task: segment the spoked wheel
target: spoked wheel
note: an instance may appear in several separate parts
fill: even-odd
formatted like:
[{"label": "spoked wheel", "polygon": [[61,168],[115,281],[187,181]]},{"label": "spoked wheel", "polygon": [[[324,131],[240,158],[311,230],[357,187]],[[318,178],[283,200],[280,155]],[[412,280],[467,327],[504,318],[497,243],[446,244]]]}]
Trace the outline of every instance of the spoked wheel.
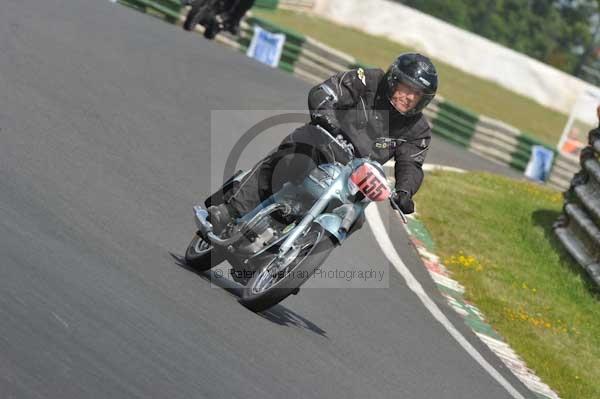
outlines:
[{"label": "spoked wheel", "polygon": [[284,257],[280,258],[275,255],[265,258],[265,264],[259,267],[244,289],[240,301],[245,306],[251,310],[257,312],[265,310],[275,305],[283,300],[288,296],[297,292],[298,288],[312,276],[325,260],[334,246],[334,242],[326,232],[321,225],[315,223],[301,236],[297,239],[293,246]]},{"label": "spoked wheel", "polygon": [[213,246],[197,233],[193,238],[187,248],[185,255],[185,260],[187,265],[199,271],[206,271],[217,265],[223,261],[224,257],[214,250]]},{"label": "spoked wheel", "polygon": [[183,24],[183,29],[187,31],[193,31],[198,23],[203,19],[205,14],[211,3],[210,1],[206,0],[196,0],[191,3],[191,8],[189,11]]}]

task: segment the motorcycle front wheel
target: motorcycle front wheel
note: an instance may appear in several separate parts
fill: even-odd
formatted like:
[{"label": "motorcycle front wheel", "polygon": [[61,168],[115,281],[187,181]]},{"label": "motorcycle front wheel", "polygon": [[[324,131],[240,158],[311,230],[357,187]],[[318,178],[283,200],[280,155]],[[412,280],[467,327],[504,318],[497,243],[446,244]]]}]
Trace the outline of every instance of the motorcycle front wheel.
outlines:
[{"label": "motorcycle front wheel", "polygon": [[224,259],[224,257],[216,251],[210,242],[207,242],[198,232],[192,239],[185,252],[185,260],[187,265],[198,271],[207,271],[221,263]]},{"label": "motorcycle front wheel", "polygon": [[313,223],[309,229],[295,241],[293,246],[285,257],[281,259],[274,255],[264,258],[264,265],[258,267],[242,292],[240,303],[249,309],[255,312],[263,311],[274,306],[292,294],[296,293],[300,286],[306,282],[324,262],[335,246],[333,239],[319,224]]}]

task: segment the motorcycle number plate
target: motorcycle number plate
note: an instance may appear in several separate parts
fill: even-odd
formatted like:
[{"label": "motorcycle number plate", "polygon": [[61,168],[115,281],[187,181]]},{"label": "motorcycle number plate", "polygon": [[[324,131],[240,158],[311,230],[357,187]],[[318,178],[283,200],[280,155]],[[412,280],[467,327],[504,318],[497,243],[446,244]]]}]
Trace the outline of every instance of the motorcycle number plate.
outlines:
[{"label": "motorcycle number plate", "polygon": [[376,167],[368,163],[364,163],[356,169],[354,171],[350,177],[351,180],[367,198],[373,201],[382,201],[387,199],[390,197],[391,193],[385,177]]}]

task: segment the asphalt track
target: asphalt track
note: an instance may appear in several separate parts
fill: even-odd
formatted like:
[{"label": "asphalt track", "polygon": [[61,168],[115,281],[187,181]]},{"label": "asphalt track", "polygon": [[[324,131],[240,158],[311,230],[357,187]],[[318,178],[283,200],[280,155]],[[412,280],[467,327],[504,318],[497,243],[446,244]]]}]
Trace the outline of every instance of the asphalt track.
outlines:
[{"label": "asphalt track", "polygon": [[[178,261],[194,230],[190,207],[209,193],[221,157],[211,140],[210,110],[222,109],[304,109],[308,85],[292,76],[263,66],[227,48],[108,1],[4,0],[0,5],[0,393],[1,398],[411,398],[509,398],[510,394],[485,372],[432,317],[384,257],[368,227],[356,234],[328,260],[324,270],[368,267],[385,274],[387,288],[326,289],[308,288],[263,315],[251,313],[237,303],[235,286],[213,287],[206,277],[186,269]],[[393,242],[403,261],[458,330],[524,397],[532,397],[450,309],[438,293],[399,225],[392,220],[387,207],[380,208]],[[436,139],[428,161],[463,168],[511,172]],[[255,162],[274,142],[266,136],[256,141],[243,162]],[[228,119],[232,141],[246,123],[242,116]],[[283,125],[272,134],[281,136],[287,132]]]}]

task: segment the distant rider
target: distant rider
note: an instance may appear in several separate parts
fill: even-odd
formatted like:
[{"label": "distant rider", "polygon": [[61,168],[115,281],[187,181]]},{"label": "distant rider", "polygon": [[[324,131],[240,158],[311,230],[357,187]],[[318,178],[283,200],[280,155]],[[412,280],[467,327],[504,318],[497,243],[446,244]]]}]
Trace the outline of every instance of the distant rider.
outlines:
[{"label": "distant rider", "polygon": [[[219,16],[225,21],[225,26],[228,31],[235,35],[239,35],[239,27],[241,20],[246,13],[254,4],[256,0],[226,0],[226,11]],[[181,0],[181,4],[184,6],[191,5],[196,2],[201,1],[208,1],[206,0]]]}]

